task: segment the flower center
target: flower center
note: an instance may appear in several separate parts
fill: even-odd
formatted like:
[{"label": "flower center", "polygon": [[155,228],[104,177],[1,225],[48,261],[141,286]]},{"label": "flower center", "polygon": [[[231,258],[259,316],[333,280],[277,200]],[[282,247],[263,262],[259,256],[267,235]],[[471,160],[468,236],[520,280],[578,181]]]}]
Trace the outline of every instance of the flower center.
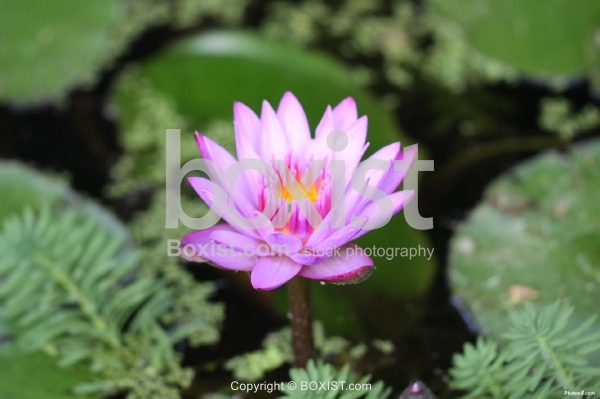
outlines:
[{"label": "flower center", "polygon": [[[301,184],[303,183],[298,183],[303,192],[310,201],[314,204],[317,200],[319,196],[319,192],[320,186],[319,182],[317,182],[308,190]],[[295,200],[282,182],[282,193],[281,198],[289,202],[290,202]]]},{"label": "flower center", "polygon": [[[303,240],[307,240],[318,223],[330,212],[330,194],[329,190],[330,170],[328,164],[321,170],[310,171],[310,167],[304,171],[297,163],[288,161],[289,172],[287,177],[283,174],[277,173],[270,178],[262,182],[262,194],[259,200],[260,209],[270,216],[276,230],[294,235]],[[313,207],[305,206],[308,199]],[[311,187],[307,189],[307,182],[312,183]],[[303,175],[315,173],[314,177]],[[303,185],[302,177],[307,177]]]}]

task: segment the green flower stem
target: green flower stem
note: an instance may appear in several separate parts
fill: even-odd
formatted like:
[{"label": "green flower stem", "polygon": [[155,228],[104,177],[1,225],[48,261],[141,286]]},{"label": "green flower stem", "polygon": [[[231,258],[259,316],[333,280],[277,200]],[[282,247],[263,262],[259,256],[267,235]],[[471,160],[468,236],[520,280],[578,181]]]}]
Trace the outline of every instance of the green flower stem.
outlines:
[{"label": "green flower stem", "polygon": [[288,283],[289,305],[289,315],[292,332],[292,345],[294,357],[294,366],[298,368],[304,368],[309,360],[314,357],[315,352],[312,327],[312,310],[310,300],[310,283],[308,279],[296,276]]}]

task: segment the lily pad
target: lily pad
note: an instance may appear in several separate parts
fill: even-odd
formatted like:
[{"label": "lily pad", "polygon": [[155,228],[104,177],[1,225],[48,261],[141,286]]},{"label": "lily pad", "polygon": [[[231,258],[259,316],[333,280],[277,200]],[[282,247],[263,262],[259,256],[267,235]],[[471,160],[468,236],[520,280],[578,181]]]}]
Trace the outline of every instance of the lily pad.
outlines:
[{"label": "lily pad", "polygon": [[[394,141],[401,141],[404,147],[415,143],[396,128],[392,117],[381,104],[367,94],[353,82],[348,72],[343,66],[320,54],[308,52],[286,44],[245,32],[215,32],[191,37],[175,43],[163,53],[135,67],[137,73],[155,89],[171,98],[179,114],[185,117],[190,130],[182,132],[182,140],[188,140],[190,146],[195,146],[192,133],[205,127],[213,120],[233,120],[233,101],[240,101],[259,111],[263,98],[276,105],[285,91],[292,91],[304,106],[311,126],[315,128],[327,105],[334,104],[351,95],[357,102],[360,114],[366,114],[369,118],[370,153]],[[398,300],[412,299],[423,294],[428,290],[437,264],[435,259],[414,258],[410,261],[403,258],[388,259],[379,256],[375,260],[377,270],[368,280],[360,285],[361,296],[372,294]],[[359,245],[384,247],[430,246],[423,232],[411,228],[399,214],[386,226],[366,235],[359,240]],[[318,296],[323,296],[316,308],[317,317],[331,324],[336,317],[346,315],[357,307],[350,305],[354,290],[335,290],[335,297],[343,291],[344,299],[334,300],[331,287],[326,290],[319,290]],[[133,120],[130,114],[135,108],[136,95],[117,89],[113,100],[122,112],[124,120]],[[230,139],[223,141],[222,133],[217,140],[226,146],[234,142],[231,128]],[[181,126],[165,126],[161,131],[149,132],[164,139],[164,129]]]},{"label": "lily pad", "polygon": [[62,180],[50,178],[43,176],[34,170],[19,163],[8,161],[0,161],[0,189],[3,198],[0,207],[0,227],[5,219],[10,215],[21,212],[27,207],[34,209],[38,209],[43,205],[54,205],[61,199],[65,199],[68,188],[68,184]]},{"label": "lily pad", "polygon": [[570,1],[566,0],[548,0],[544,1],[532,0],[430,0],[429,2],[441,15],[457,22],[464,30],[469,42],[482,53],[496,60],[517,68],[528,76],[539,78],[584,74],[590,66],[590,50],[595,30],[600,27],[600,3],[593,0]]},{"label": "lily pad", "polygon": [[116,234],[125,237],[129,235],[125,226],[111,213],[91,200],[83,199],[73,191],[65,179],[44,174],[32,168],[17,162],[0,160],[0,190],[3,196],[0,206],[0,229],[6,217],[23,212],[27,207],[36,210],[44,206],[54,207],[58,210],[68,207],[76,207],[86,214],[91,215],[98,220],[100,224]]},{"label": "lily pad", "polygon": [[400,141],[406,146],[415,142],[398,131],[390,114],[383,109],[382,105],[369,96],[353,82],[348,71],[341,65],[323,55],[304,51],[284,43],[272,40],[247,32],[215,32],[195,36],[175,43],[163,53],[140,66],[143,75],[148,78],[156,89],[171,96],[177,104],[177,110],[188,119],[191,128],[199,129],[214,119],[233,119],[233,101],[239,101],[258,111],[264,99],[276,105],[285,91],[292,91],[303,105],[313,130],[322,116],[326,106],[336,104],[345,97],[352,96],[357,102],[360,114],[369,115],[369,132],[368,139],[371,143],[370,153],[394,141]]},{"label": "lily pad", "polygon": [[[4,399],[61,399],[82,398],[72,392],[73,387],[93,378],[93,374],[85,367],[59,368],[55,359],[44,353],[24,353],[14,348],[7,350],[0,347],[0,395]],[[87,396],[87,398],[98,397],[97,396]]]},{"label": "lily pad", "polygon": [[96,1],[57,0],[51,2],[42,0],[0,0],[0,99],[5,101],[30,102],[38,99],[55,98],[71,86],[90,80],[112,48],[115,39],[111,35],[111,28],[118,25],[118,20],[125,24],[124,11],[124,2],[118,0]]},{"label": "lily pad", "polygon": [[[453,290],[473,314],[483,333],[499,339],[509,323],[507,311],[529,300],[541,308],[562,297],[576,307],[571,322],[576,326],[598,312],[600,301],[600,209],[597,204],[600,197],[600,142],[592,141],[574,147],[566,154],[550,151],[520,165],[491,184],[485,194],[485,200],[477,206],[463,226],[458,230],[451,242],[450,277]],[[594,358],[595,363],[600,365],[600,358]]]}]

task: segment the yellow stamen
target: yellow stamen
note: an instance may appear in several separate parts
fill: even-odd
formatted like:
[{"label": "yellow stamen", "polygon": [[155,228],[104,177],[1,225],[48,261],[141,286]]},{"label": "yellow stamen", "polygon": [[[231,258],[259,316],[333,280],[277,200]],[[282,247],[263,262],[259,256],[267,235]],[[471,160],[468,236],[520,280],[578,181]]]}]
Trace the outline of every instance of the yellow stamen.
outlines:
[{"label": "yellow stamen", "polygon": [[[316,202],[318,198],[318,184],[315,183],[311,188],[311,189],[307,191],[305,187],[300,183],[298,183],[306,196],[309,198],[312,203]],[[290,202],[294,200],[294,199],[290,193],[284,185],[282,188],[282,198]]]}]

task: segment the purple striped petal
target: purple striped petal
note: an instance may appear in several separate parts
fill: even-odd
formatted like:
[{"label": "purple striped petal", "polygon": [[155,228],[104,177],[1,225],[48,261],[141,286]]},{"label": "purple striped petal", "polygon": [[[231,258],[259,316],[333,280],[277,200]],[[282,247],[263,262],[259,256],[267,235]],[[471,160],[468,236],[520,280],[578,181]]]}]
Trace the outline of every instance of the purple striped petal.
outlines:
[{"label": "purple striped petal", "polygon": [[358,234],[360,233],[367,222],[367,218],[359,219],[357,218],[348,225],[340,229],[336,230],[329,236],[323,241],[313,246],[313,250],[333,249],[341,247],[351,240]]},{"label": "purple striped petal", "polygon": [[[333,131],[336,130],[334,119],[333,112],[330,106],[327,106],[326,110],[317,127],[315,131],[315,138],[320,138],[318,137],[326,136]],[[319,158],[314,158],[317,159]]]},{"label": "purple striped petal", "polygon": [[318,264],[324,261],[329,258],[333,254],[324,251],[317,253],[313,253],[310,249],[306,249],[290,256],[290,258],[301,265],[310,266]]},{"label": "purple striped petal", "polygon": [[368,278],[375,268],[371,259],[357,246],[352,244],[348,244],[340,249],[338,254],[316,265],[303,267],[298,274],[303,277],[338,284],[349,284],[361,282]]},{"label": "purple striped petal", "polygon": [[252,270],[256,262],[256,256],[246,256],[243,252],[237,251],[222,244],[215,243],[210,237],[217,232],[230,233],[236,232],[231,226],[224,224],[220,224],[207,229],[190,233],[183,237],[181,243],[181,256],[188,261],[201,263],[208,262],[215,266],[227,269],[234,270],[248,271]]},{"label": "purple striped petal", "polygon": [[352,97],[348,97],[343,100],[333,109],[333,113],[335,129],[344,131],[348,129],[358,118],[356,103]]},{"label": "purple striped petal", "polygon": [[234,102],[234,126],[236,142],[236,148],[238,159],[254,158],[258,160],[260,152],[260,128],[261,130],[260,120],[256,114],[248,107],[244,104],[239,102]]},{"label": "purple striped petal", "polygon": [[301,156],[303,149],[310,138],[310,131],[306,115],[300,103],[294,95],[290,92],[286,92],[283,96],[281,101],[277,110],[277,115],[280,121],[284,131],[291,146],[291,152]]},{"label": "purple striped petal", "polygon": [[260,290],[271,290],[279,287],[287,282],[292,278],[297,275],[302,268],[302,265],[298,264],[288,257],[284,256],[273,256],[271,257],[260,257],[257,261],[251,273],[251,283],[254,288]]},{"label": "purple striped petal", "polygon": [[199,177],[190,177],[188,180],[194,188],[198,194],[209,207],[230,225],[243,234],[259,239],[260,237],[251,218],[246,218],[243,213],[231,202],[228,194],[218,185],[211,185],[210,180]]},{"label": "purple striped petal", "polygon": [[273,249],[277,249],[279,253],[284,254],[288,256],[297,253],[302,247],[302,241],[298,238],[285,233],[278,232],[270,235],[266,237],[267,243],[271,245]]},{"label": "purple striped petal", "polygon": [[266,240],[266,237],[274,233],[274,228],[272,222],[262,213],[258,211],[254,211],[251,221],[255,229],[256,234],[260,236],[262,239]]},{"label": "purple striped petal", "polygon": [[[226,150],[218,144],[209,138],[196,131],[195,136],[198,147],[203,158],[210,160],[215,163],[213,164],[209,163],[211,171],[215,180],[223,187],[229,187],[226,178],[226,172],[229,167],[236,162],[236,159]],[[218,170],[214,168],[215,164]]]},{"label": "purple striped petal", "polygon": [[[359,232],[353,239],[356,239],[361,236],[374,229],[382,227],[384,223],[389,215],[381,215],[378,203],[371,202],[361,210],[356,216],[360,218],[367,218],[369,219],[368,223],[363,230]],[[399,212],[407,204],[411,201],[415,194],[414,190],[407,190],[403,191],[397,192],[388,195],[392,202],[392,216]]]},{"label": "purple striped petal", "polygon": [[282,127],[280,121],[272,107],[267,101],[263,101],[261,117],[261,128],[262,154],[266,161],[277,160],[284,160],[290,149],[290,145]]},{"label": "purple striped petal", "polygon": [[368,147],[368,143],[365,143],[366,139],[368,123],[368,118],[364,115],[345,131],[348,137],[348,144],[345,150],[334,152],[332,158],[335,160],[343,160],[345,163],[346,179],[346,183],[350,182],[352,175]]},{"label": "purple striped petal", "polygon": [[213,200],[215,195],[224,198],[228,198],[228,194],[226,192],[221,186],[210,180],[202,177],[189,177],[188,181],[194,190],[211,209],[221,217],[223,217],[226,211],[226,206],[227,202],[224,203],[219,201],[213,205]]},{"label": "purple striped petal", "polygon": [[251,253],[256,253],[256,249],[261,243],[261,241],[240,233],[234,230],[233,231],[229,230],[219,229],[210,234],[210,238],[216,242],[222,244],[224,244],[233,249],[240,252]]},{"label": "purple striped petal", "polygon": [[393,168],[393,162],[399,154],[400,148],[400,142],[395,142],[381,149],[364,161],[359,164],[353,176],[354,179],[362,180],[362,185],[358,191],[350,184],[346,190],[347,204],[347,220],[350,220],[352,215],[356,214],[358,210],[368,204],[371,200],[366,197],[367,191],[376,188],[382,191],[379,187],[391,172]]},{"label": "purple striped petal", "polygon": [[402,182],[406,174],[415,161],[418,157],[418,146],[411,146],[399,152],[395,159],[395,161],[390,172],[386,175],[379,185],[380,190],[381,190],[388,194],[394,192]]}]

